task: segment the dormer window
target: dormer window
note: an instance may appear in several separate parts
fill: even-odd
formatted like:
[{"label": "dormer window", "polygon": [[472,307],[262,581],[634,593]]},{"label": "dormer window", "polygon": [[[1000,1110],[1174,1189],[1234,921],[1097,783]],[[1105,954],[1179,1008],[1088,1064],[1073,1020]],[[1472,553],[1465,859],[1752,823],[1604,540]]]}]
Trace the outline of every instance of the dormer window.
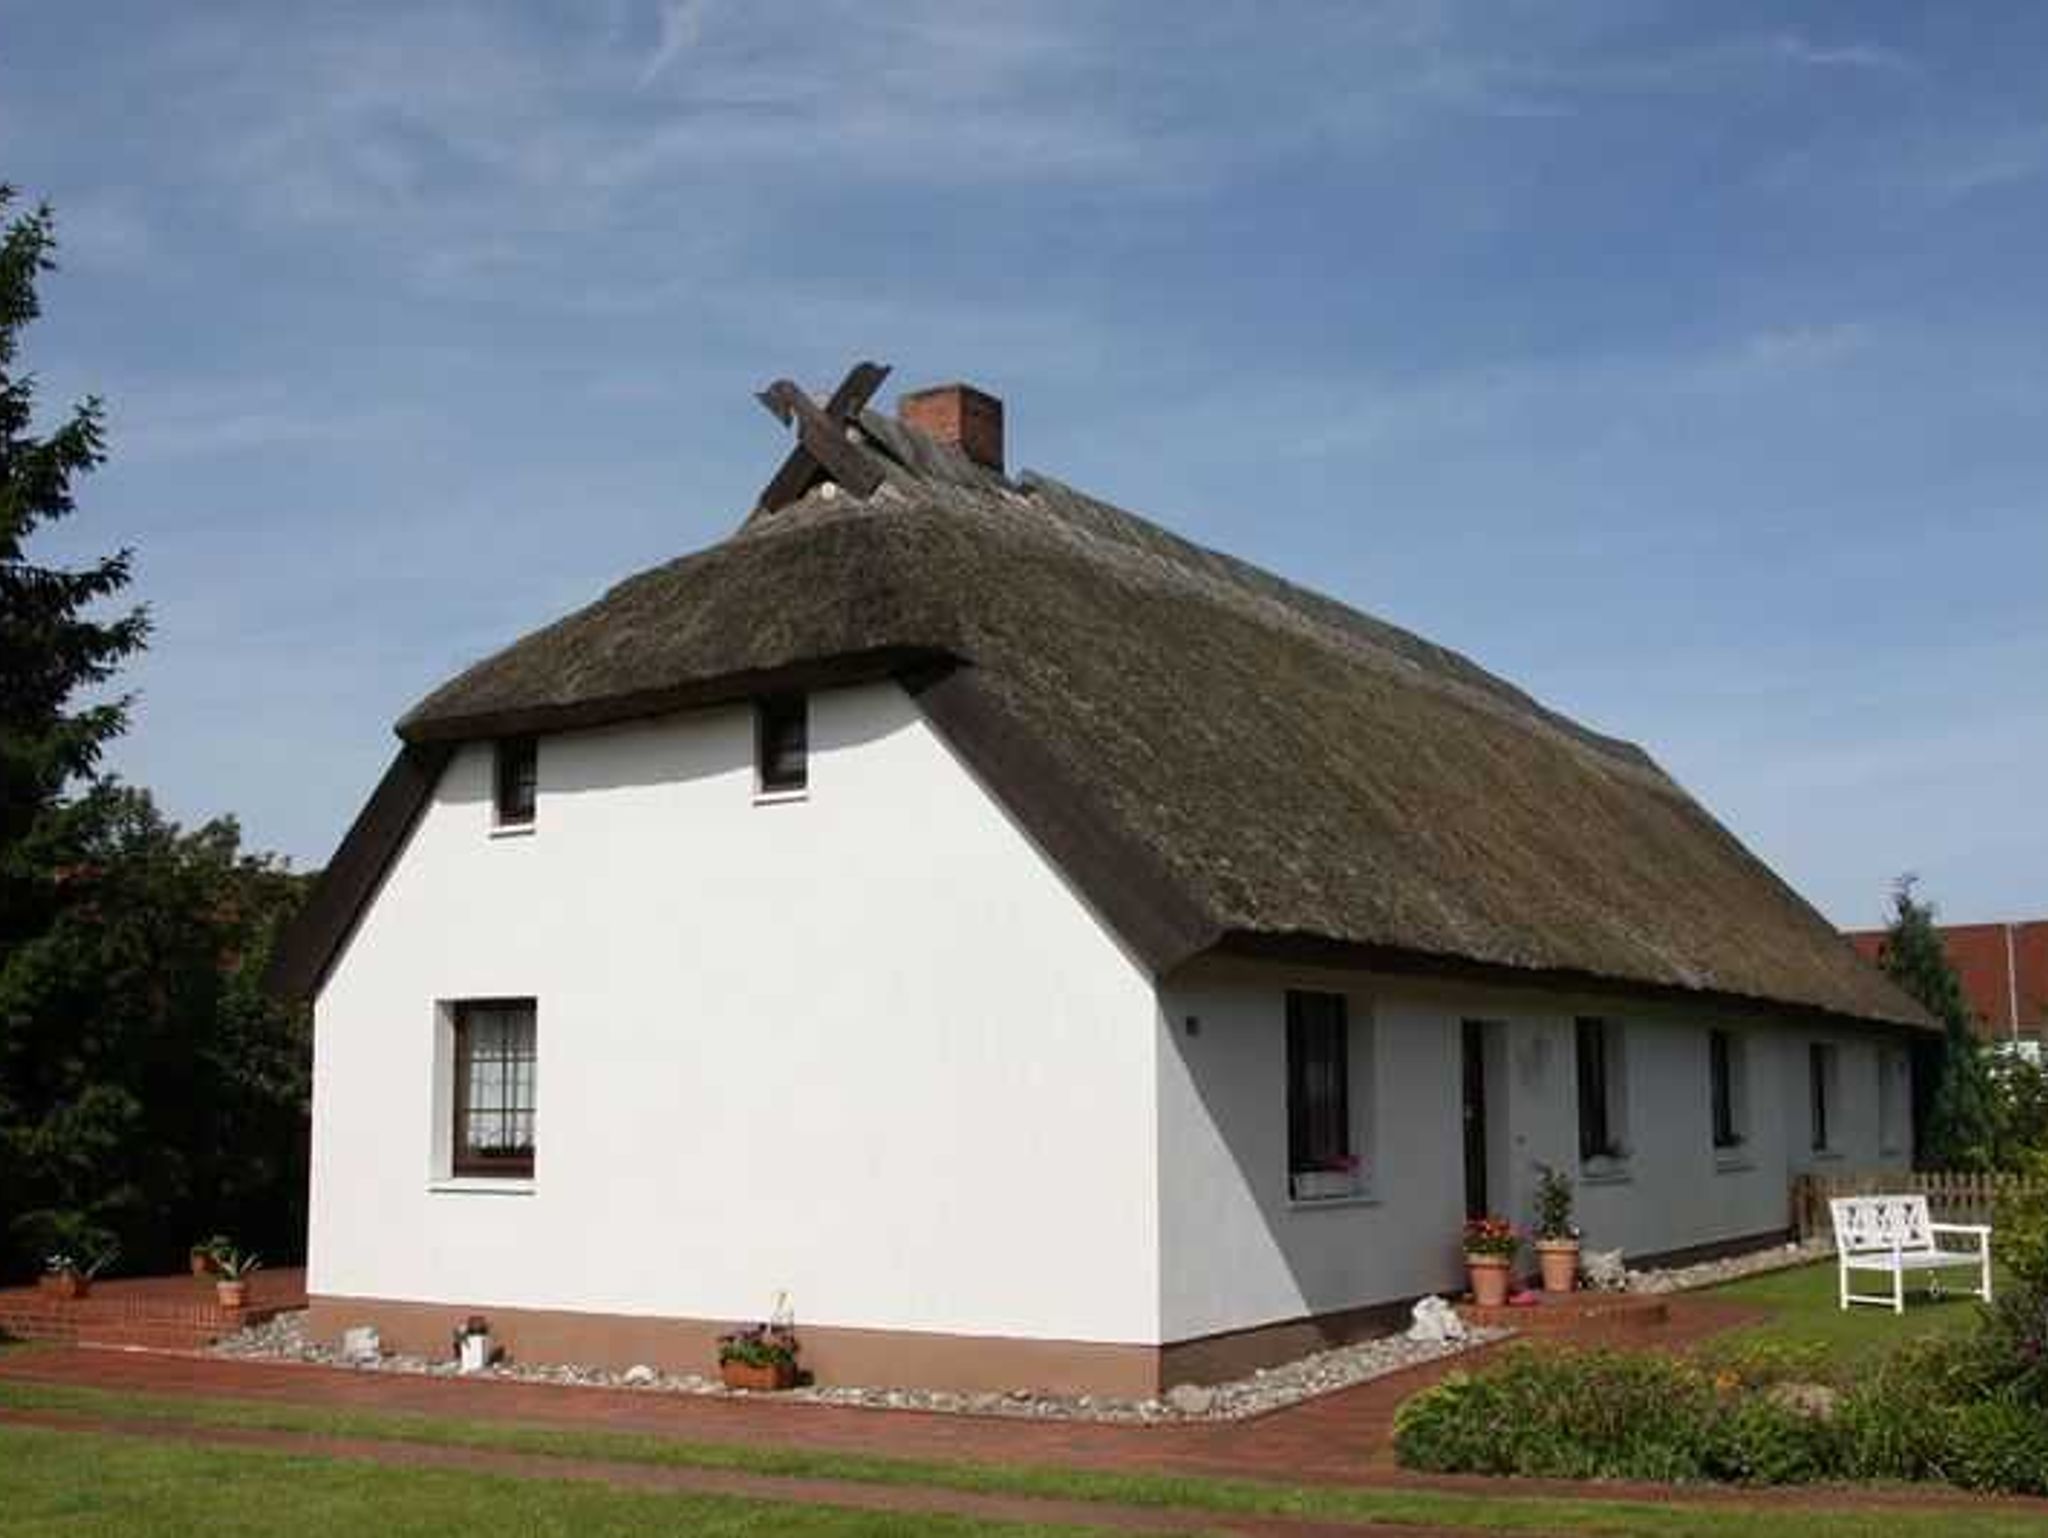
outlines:
[{"label": "dormer window", "polygon": [[533,737],[500,739],[495,745],[494,770],[494,824],[497,829],[531,828],[535,819],[537,788],[537,743]]},{"label": "dormer window", "polygon": [[806,792],[808,776],[808,743],[807,698],[800,693],[766,697],[756,702],[756,737],[757,793],[764,797],[798,796]]}]

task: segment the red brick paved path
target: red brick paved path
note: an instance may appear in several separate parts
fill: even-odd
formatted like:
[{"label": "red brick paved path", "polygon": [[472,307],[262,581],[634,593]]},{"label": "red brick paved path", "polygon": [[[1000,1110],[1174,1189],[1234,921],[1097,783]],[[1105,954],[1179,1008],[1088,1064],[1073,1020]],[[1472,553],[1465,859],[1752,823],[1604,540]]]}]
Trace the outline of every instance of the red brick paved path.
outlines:
[{"label": "red brick paved path", "polygon": [[[379,1373],[137,1351],[49,1347],[0,1356],[0,1379],[85,1386],[128,1392],[421,1414],[453,1419],[648,1433],[700,1444],[741,1444],[905,1459],[1257,1479],[1269,1481],[1671,1501],[1669,1487],[1414,1475],[1392,1465],[1390,1435],[1394,1411],[1404,1398],[1486,1352],[1415,1368],[1248,1420],[1148,1427],[829,1406],[794,1401],[726,1398]],[[828,1499],[805,1492],[843,1483],[618,1465],[609,1462],[368,1442],[346,1454],[415,1462],[441,1458],[520,1472],[708,1490],[730,1478],[734,1492],[784,1499]],[[1670,1300],[1669,1320],[1653,1329],[1631,1322],[1604,1335],[1595,1321],[1568,1333],[1573,1342],[1679,1349],[1762,1316],[1764,1310],[1689,1296]],[[1765,1496],[1690,1488],[1681,1497],[1687,1504],[1770,1503],[1865,1508],[1959,1504],[1981,1507],[1984,1501],[1947,1491],[1774,1491]],[[213,1440],[248,1439],[315,1450],[340,1447],[338,1439],[152,1424],[127,1427],[93,1417],[47,1417],[71,1425]],[[963,1493],[930,1488],[857,1485],[864,1505],[900,1499],[905,1510],[969,1510]],[[1085,1503],[1090,1523],[1187,1530],[1158,1510],[1116,1517],[1124,1509]],[[1311,1525],[1229,1520],[1204,1512],[1201,1528],[1245,1532],[1310,1533]],[[1028,1503],[1037,1520],[1064,1521],[1041,1501]],[[2048,1503],[2015,1501],[2014,1505],[2048,1514]]]},{"label": "red brick paved path", "polygon": [[[650,1433],[698,1443],[743,1443],[904,1458],[1191,1473],[1300,1481],[1377,1483],[1410,1479],[1392,1467],[1390,1437],[1393,1414],[1401,1400],[1475,1358],[1472,1354],[1412,1369],[1247,1420],[1144,1426],[844,1407],[765,1399],[741,1399],[382,1373],[150,1353],[51,1349],[0,1357],[0,1376],[169,1395],[192,1395]],[[1630,1345],[1681,1346],[1761,1316],[1756,1308],[1702,1299],[1675,1301],[1669,1322],[1653,1331],[1633,1325],[1615,1335]],[[1602,1338],[1591,1325],[1571,1335],[1576,1341]]]}]

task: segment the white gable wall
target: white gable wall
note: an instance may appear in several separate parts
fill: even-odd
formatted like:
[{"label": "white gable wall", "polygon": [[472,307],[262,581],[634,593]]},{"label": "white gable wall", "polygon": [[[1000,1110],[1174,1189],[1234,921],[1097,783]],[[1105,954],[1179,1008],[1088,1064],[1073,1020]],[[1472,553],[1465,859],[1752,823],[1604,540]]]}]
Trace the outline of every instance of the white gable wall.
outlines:
[{"label": "white gable wall", "polygon": [[[1153,985],[892,683],[813,695],[808,800],[754,805],[751,711],[733,707],[542,739],[536,831],[492,837],[488,747],[461,749],[318,998],[309,1286],[315,1294],[710,1319],[760,1317],[780,1288],[810,1323],[1088,1341],[1158,1340]],[[447,1110],[436,1089],[436,1001],[512,994],[538,1000],[538,1151],[531,1193],[494,1194],[435,1181]]]}]

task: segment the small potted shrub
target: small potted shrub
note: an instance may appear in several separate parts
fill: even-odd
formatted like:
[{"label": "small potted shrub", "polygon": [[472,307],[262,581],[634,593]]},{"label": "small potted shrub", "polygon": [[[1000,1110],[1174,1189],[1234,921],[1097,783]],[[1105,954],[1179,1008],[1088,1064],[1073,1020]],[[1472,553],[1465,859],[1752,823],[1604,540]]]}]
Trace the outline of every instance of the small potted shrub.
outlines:
[{"label": "small potted shrub", "polygon": [[1500,1216],[1489,1215],[1467,1220],[1463,1233],[1463,1249],[1474,1300],[1481,1307],[1500,1307],[1506,1304],[1513,1261],[1519,1247],[1519,1237],[1512,1223]]},{"label": "small potted shrub", "polygon": [[75,1248],[59,1250],[46,1256],[39,1286],[45,1294],[65,1300],[78,1300],[88,1296],[93,1280],[118,1256],[119,1246],[111,1237],[95,1231],[80,1230],[81,1243]]},{"label": "small potted shrub", "polygon": [[196,1242],[189,1247],[188,1258],[191,1275],[199,1277],[215,1274],[217,1270],[215,1258],[221,1251],[232,1249],[232,1243],[226,1235],[216,1234],[204,1240]]},{"label": "small potted shrub", "polygon": [[797,1383],[799,1345],[785,1295],[781,1295],[768,1321],[738,1328],[719,1338],[720,1377],[728,1388],[768,1391],[786,1390]]},{"label": "small potted shrub", "polygon": [[215,1286],[217,1302],[222,1309],[239,1310],[247,1305],[248,1278],[263,1265],[257,1254],[240,1251],[231,1245],[215,1251],[213,1257],[217,1278]]},{"label": "small potted shrub", "polygon": [[1581,1236],[1573,1220],[1573,1192],[1570,1180],[1555,1167],[1542,1166],[1536,1197],[1536,1218],[1532,1238],[1538,1259],[1545,1293],[1570,1293],[1576,1288]]}]

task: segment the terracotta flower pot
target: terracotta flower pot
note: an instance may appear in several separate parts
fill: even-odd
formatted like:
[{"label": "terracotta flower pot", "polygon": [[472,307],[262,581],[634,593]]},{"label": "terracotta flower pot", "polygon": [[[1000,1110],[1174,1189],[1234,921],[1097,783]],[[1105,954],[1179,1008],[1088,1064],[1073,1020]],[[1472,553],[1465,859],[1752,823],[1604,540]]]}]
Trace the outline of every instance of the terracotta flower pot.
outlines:
[{"label": "terracotta flower pot", "polygon": [[756,1364],[728,1359],[720,1364],[721,1379],[728,1388],[758,1391],[780,1391],[792,1387],[796,1380],[796,1368],[793,1362],[781,1361]]},{"label": "terracotta flower pot", "polygon": [[1534,1246],[1537,1252],[1542,1279],[1543,1290],[1548,1293],[1572,1293],[1576,1287],[1580,1243],[1576,1240],[1537,1240]]},{"label": "terracotta flower pot", "polygon": [[1508,1294],[1512,1258],[1506,1256],[1469,1254],[1465,1257],[1475,1304],[1481,1307],[1492,1308],[1505,1306]]},{"label": "terracotta flower pot", "polygon": [[222,1280],[215,1282],[217,1303],[223,1310],[238,1310],[246,1306],[248,1283],[242,1280]]},{"label": "terracotta flower pot", "polygon": [[90,1279],[75,1271],[43,1272],[39,1282],[39,1289],[46,1294],[59,1299],[72,1300],[83,1299],[90,1292]]},{"label": "terracotta flower pot", "polygon": [[195,1277],[203,1277],[213,1272],[214,1264],[211,1251],[195,1247],[188,1252],[190,1274]]}]

